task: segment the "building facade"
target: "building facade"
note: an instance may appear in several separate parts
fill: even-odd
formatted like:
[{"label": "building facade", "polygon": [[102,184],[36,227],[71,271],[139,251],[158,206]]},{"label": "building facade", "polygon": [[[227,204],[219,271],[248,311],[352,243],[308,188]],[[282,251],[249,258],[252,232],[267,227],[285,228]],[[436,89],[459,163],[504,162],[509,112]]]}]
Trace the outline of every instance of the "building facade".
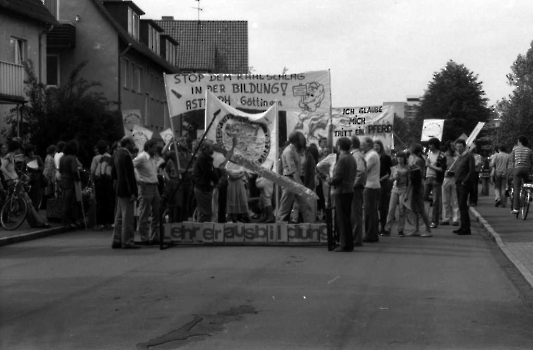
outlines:
[{"label": "building facade", "polygon": [[6,128],[5,119],[12,111],[17,115],[19,107],[28,102],[25,89],[26,74],[22,62],[31,60],[36,75],[40,82],[46,83],[46,54],[47,38],[46,33],[59,23],[39,0],[18,0],[16,1],[0,1],[0,112],[0,128]]},{"label": "building facade", "polygon": [[168,110],[163,78],[163,73],[171,74],[177,72],[174,59],[166,60],[176,56],[177,42],[162,40],[165,44],[165,52],[161,50],[161,39],[162,29],[153,21],[140,19],[144,13],[133,1],[65,0],[45,0],[45,4],[61,24],[49,33],[48,58],[49,63],[47,68],[49,84],[61,86],[75,68],[84,61],[88,62],[80,76],[90,81],[101,82],[100,90],[111,103],[109,108],[125,112],[137,112],[144,126],[157,133],[169,127]]}]

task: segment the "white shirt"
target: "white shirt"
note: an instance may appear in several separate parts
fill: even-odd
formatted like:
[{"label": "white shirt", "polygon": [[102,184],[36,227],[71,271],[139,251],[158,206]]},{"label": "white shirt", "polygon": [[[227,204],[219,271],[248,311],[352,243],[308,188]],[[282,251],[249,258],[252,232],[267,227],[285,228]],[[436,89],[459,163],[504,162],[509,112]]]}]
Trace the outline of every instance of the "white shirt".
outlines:
[{"label": "white shirt", "polygon": [[59,168],[60,160],[63,155],[63,152],[57,152],[54,156],[54,164],[57,171]]},{"label": "white shirt", "polygon": [[366,183],[365,188],[377,189],[381,189],[380,180],[380,159],[378,153],[372,149],[365,154],[365,158],[367,166],[367,179]]},{"label": "white shirt", "polygon": [[138,182],[154,184],[158,184],[157,173],[157,167],[156,160],[152,157],[145,151],[143,151],[133,160],[133,164],[135,172],[136,179]]}]

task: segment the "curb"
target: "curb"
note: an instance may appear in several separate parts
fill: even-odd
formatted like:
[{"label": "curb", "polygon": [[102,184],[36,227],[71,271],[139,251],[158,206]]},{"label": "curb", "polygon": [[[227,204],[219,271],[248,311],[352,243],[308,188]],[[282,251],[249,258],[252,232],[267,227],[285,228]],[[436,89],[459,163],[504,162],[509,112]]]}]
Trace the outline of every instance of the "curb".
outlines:
[{"label": "curb", "polygon": [[533,275],[512,252],[508,249],[506,245],[501,238],[501,237],[483,217],[474,208],[470,207],[470,211],[476,218],[478,222],[482,225],[484,229],[491,237],[493,241],[497,244],[500,249],[505,255],[515,266],[533,289]]},{"label": "curb", "polygon": [[19,243],[58,234],[63,233],[75,231],[75,230],[69,227],[57,227],[53,228],[31,232],[9,237],[0,238],[0,247],[3,246]]}]

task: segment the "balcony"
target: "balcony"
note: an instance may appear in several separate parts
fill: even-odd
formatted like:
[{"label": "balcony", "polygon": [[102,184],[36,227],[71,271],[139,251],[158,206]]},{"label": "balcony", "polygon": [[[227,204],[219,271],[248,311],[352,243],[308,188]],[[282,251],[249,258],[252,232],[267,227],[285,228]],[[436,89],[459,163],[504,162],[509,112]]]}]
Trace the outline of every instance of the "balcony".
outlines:
[{"label": "balcony", "polygon": [[72,23],[68,22],[61,22],[60,26],[55,26],[47,35],[47,49],[70,49],[75,48],[76,44],[76,28]]},{"label": "balcony", "polygon": [[0,61],[0,104],[11,104],[23,102],[25,101],[24,83],[25,75],[24,69],[22,65]]}]

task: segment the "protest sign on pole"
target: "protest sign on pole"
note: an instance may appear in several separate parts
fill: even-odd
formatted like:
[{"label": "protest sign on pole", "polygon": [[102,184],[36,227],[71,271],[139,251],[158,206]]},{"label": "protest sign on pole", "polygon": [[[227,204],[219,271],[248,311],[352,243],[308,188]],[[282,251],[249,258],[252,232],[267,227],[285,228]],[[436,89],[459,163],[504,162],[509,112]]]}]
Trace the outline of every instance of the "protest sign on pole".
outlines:
[{"label": "protest sign on pole", "polygon": [[134,126],[137,125],[141,126],[142,124],[142,118],[141,111],[139,110],[124,110],[123,109],[122,114],[123,125],[125,133],[126,136],[130,136],[132,135]]},{"label": "protest sign on pole", "polygon": [[132,133],[132,136],[136,146],[138,148],[139,152],[142,152],[144,148],[144,144],[149,140],[152,138],[153,133],[152,131],[148,129],[138,125],[134,125]]},{"label": "protest sign on pole", "polygon": [[474,139],[475,140],[485,124],[484,122],[478,122],[476,126],[472,132],[466,140],[466,145],[469,152],[472,147]]},{"label": "protest sign on pole", "polygon": [[277,117],[275,114],[277,108],[273,105],[266,112],[255,114],[251,114],[240,111],[228,105],[220,100],[210,91],[206,91],[206,126],[214,118],[213,126],[207,132],[205,138],[221,145],[227,150],[232,149],[233,138],[236,137],[238,142],[234,152],[254,161],[269,169],[272,167],[276,170],[277,160],[276,162],[278,135]]},{"label": "protest sign on pole", "polygon": [[165,145],[167,145],[172,139],[174,135],[171,128],[167,128],[169,129],[164,130],[159,133]]},{"label": "protest sign on pole", "polygon": [[436,138],[442,140],[443,131],[444,119],[424,119],[423,123],[421,141],[428,141],[432,138]]},{"label": "protest sign on pole", "polygon": [[[329,118],[331,103],[331,84],[329,71],[315,71],[302,73],[277,75],[261,74],[206,74],[200,73],[165,75],[165,85],[170,118],[175,123],[172,127],[175,132],[181,116],[185,113],[205,109],[206,105],[205,92],[210,91],[227,104],[235,108],[253,109],[263,111],[277,103],[278,111],[294,113],[291,116],[287,115],[287,119],[294,118],[300,121],[300,126],[305,127],[309,120],[323,117]],[[184,128],[189,127],[188,122],[183,119]],[[287,134],[293,131],[293,129],[287,129]]]},{"label": "protest sign on pole", "polygon": [[[330,138],[333,146],[339,138],[344,137],[358,136],[360,138],[370,137],[374,140],[381,140],[385,148],[390,150],[392,146],[392,137],[394,118],[394,112],[391,106],[374,106],[370,107],[332,108],[331,117],[316,118],[312,119],[305,133],[308,137],[308,141],[315,142],[322,136]],[[289,125],[289,116],[287,122]],[[331,127],[331,133],[328,131]]]}]

